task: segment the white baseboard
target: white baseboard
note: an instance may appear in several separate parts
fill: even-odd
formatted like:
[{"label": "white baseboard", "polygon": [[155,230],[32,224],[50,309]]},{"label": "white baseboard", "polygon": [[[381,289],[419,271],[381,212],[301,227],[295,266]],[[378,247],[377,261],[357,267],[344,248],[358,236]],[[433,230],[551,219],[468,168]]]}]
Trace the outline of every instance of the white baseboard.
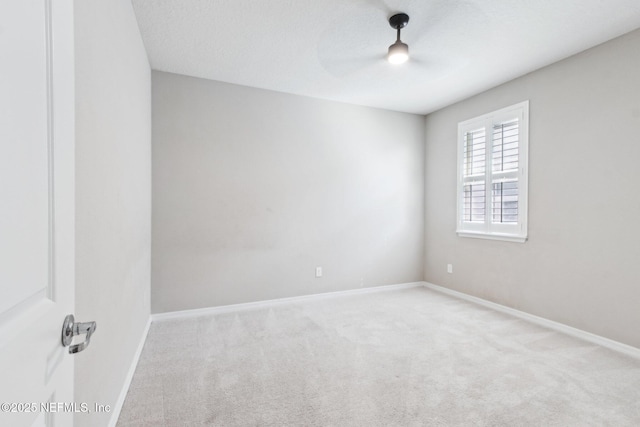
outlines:
[{"label": "white baseboard", "polygon": [[574,337],[627,355],[636,358],[640,359],[640,349],[594,334],[560,323],[511,308],[499,304],[427,282],[423,282],[425,287],[442,293],[484,306],[513,316],[530,322]]},{"label": "white baseboard", "polygon": [[111,416],[108,426],[111,427],[116,427],[117,422],[130,386],[132,380],[140,357],[149,331],[152,320],[150,315],[146,324],[130,366],[120,393],[117,400],[112,409]]},{"label": "white baseboard", "polygon": [[186,310],[152,314],[151,317],[153,322],[160,321],[164,321],[174,319],[185,318],[247,310],[267,307],[279,304],[312,300],[316,300],[351,295],[373,293],[397,290],[424,286],[425,282],[412,282],[409,283],[379,286],[323,293],[276,299],[246,303]]}]

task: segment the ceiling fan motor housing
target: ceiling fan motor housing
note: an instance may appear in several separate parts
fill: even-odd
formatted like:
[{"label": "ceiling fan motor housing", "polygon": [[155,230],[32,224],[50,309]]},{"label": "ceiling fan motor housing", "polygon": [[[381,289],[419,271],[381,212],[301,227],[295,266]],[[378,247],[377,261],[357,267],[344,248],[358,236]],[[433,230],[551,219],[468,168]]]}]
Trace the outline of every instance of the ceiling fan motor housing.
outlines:
[{"label": "ceiling fan motor housing", "polygon": [[403,13],[399,13],[394,15],[389,18],[389,23],[391,27],[397,30],[406,27],[409,21],[409,17],[407,14]]}]

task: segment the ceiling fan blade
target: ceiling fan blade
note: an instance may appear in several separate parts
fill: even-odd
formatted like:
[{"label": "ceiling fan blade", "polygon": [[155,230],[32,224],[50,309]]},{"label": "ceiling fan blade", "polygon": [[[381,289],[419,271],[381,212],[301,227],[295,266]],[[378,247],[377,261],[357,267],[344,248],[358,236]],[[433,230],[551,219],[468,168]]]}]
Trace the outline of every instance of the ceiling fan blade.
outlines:
[{"label": "ceiling fan blade", "polygon": [[323,68],[331,74],[337,77],[346,77],[362,71],[362,70],[373,67],[380,63],[385,61],[385,57],[380,55],[365,55],[357,57],[350,57],[334,58],[330,61],[323,62]]}]

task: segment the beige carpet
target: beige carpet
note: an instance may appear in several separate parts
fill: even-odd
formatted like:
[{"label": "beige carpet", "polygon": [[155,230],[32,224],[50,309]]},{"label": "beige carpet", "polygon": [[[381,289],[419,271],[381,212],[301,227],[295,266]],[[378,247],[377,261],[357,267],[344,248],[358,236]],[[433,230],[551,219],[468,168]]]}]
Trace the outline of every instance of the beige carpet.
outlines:
[{"label": "beige carpet", "polygon": [[640,426],[640,361],[473,304],[423,288],[401,290],[274,305],[268,308],[153,323],[117,426],[545,426]]}]

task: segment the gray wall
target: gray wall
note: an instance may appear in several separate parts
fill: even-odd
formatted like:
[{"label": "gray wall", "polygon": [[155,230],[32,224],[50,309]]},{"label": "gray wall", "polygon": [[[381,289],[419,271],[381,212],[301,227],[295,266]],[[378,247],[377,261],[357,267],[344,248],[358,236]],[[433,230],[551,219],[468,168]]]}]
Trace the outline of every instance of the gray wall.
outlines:
[{"label": "gray wall", "polygon": [[[423,197],[424,117],[326,101],[153,71],[153,215],[152,312],[164,312],[423,280]],[[324,278],[315,279],[315,266],[323,266]]]},{"label": "gray wall", "polygon": [[[640,342],[637,326],[640,322],[640,236],[636,222],[640,217],[640,165],[640,30],[629,34],[427,116],[426,121],[426,176],[425,275],[427,281],[502,304],[638,347]],[[458,122],[528,99],[530,103],[530,168],[529,241],[523,244],[456,237],[456,133]],[[453,263],[453,274],[446,274],[446,263]]]},{"label": "gray wall", "polygon": [[[150,69],[130,0],[83,0],[75,2],[76,83],[76,318],[81,321],[96,320],[99,326],[88,349],[76,355],[75,401],[114,405],[123,385],[150,313],[149,289],[150,285],[151,159],[151,84]],[[76,414],[76,426],[95,426],[106,425],[112,414],[108,413]]]}]

